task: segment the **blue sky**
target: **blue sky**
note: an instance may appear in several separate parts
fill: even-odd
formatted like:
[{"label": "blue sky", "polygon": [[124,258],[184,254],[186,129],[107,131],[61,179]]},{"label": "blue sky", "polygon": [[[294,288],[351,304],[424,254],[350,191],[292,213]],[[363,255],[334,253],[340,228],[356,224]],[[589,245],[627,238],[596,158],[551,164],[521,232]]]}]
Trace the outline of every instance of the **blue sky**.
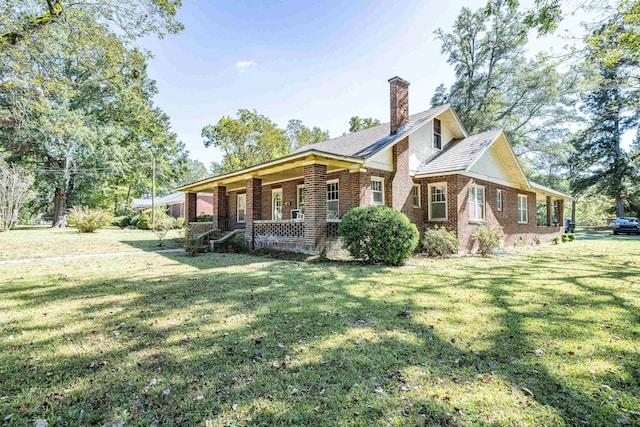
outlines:
[{"label": "blue sky", "polygon": [[182,33],[161,40],[148,39],[142,44],[155,55],[149,66],[149,76],[157,82],[159,93],[155,101],[171,118],[172,128],[186,145],[192,158],[208,165],[221,159],[221,153],[213,148],[205,148],[200,134],[204,125],[217,123],[222,116],[234,116],[239,108],[254,109],[284,127],[289,119],[299,119],[309,127],[316,126],[329,131],[333,138],[347,131],[349,118],[355,115],[378,118],[383,122],[389,121],[389,92],[387,80],[396,75],[410,81],[410,113],[416,113],[429,108],[429,101],[438,83],[449,85],[454,81],[453,71],[440,52],[440,44],[432,33],[439,27],[449,30],[463,5],[475,9],[484,4],[484,0],[421,1],[417,0],[343,1],[329,0],[321,2],[282,0],[260,1],[252,0],[228,1],[186,0],[177,18],[186,26]]}]

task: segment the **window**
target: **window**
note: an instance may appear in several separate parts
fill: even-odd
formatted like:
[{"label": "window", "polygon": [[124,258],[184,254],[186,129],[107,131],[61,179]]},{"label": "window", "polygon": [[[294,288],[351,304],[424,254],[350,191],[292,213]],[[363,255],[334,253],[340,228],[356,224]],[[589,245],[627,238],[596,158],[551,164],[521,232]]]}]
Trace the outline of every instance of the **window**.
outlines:
[{"label": "window", "polygon": [[412,206],[415,208],[420,208],[421,206],[421,185],[417,184],[414,184],[412,188],[411,197],[412,195]]},{"label": "window", "polygon": [[441,121],[438,119],[434,119],[433,126],[433,147],[439,150],[442,148],[441,125]]},{"label": "window", "polygon": [[504,194],[503,190],[497,190],[497,202],[496,207],[497,205],[497,211],[503,211],[503,197],[504,199],[503,192]]},{"label": "window", "polygon": [[470,221],[485,221],[485,202],[484,187],[479,186],[475,185],[471,185],[469,189],[469,217]]},{"label": "window", "polygon": [[327,181],[327,219],[339,219],[339,184],[338,180],[333,180],[331,181]]},{"label": "window", "polygon": [[384,179],[380,178],[376,178],[372,177],[371,179],[372,197],[372,205],[384,205]]},{"label": "window", "polygon": [[242,223],[246,222],[246,194],[238,194],[237,197],[237,222]]},{"label": "window", "polygon": [[521,223],[528,223],[527,199],[527,195],[518,195],[518,222]]},{"label": "window", "polygon": [[558,202],[557,200],[553,200],[552,205],[552,222],[553,224],[557,224],[558,222]]},{"label": "window", "polygon": [[297,208],[301,210],[304,206],[305,199],[304,190],[304,185],[298,185],[297,188]]},{"label": "window", "polygon": [[429,184],[429,220],[438,221],[447,220],[447,188],[446,183]]},{"label": "window", "polygon": [[282,189],[272,189],[272,220],[282,220],[282,202],[283,198],[282,194]]}]

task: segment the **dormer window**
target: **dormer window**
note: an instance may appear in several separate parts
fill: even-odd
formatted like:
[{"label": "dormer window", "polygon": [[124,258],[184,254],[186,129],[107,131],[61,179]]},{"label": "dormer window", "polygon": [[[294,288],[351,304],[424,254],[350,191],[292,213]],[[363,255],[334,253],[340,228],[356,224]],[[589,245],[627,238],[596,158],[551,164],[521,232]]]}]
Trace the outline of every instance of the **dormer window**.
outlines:
[{"label": "dormer window", "polygon": [[433,147],[436,149],[440,150],[442,147],[441,126],[441,122],[439,119],[435,118],[433,121]]}]

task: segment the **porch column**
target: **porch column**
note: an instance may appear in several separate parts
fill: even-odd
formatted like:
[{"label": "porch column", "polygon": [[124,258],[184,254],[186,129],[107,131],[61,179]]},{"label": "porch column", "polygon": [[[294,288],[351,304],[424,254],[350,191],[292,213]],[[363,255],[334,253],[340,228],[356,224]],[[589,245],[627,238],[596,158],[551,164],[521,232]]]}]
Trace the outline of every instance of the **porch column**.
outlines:
[{"label": "porch column", "polygon": [[547,195],[546,200],[546,226],[550,227],[551,226],[553,225],[552,212],[552,204],[551,197]]},{"label": "porch column", "polygon": [[305,196],[304,219],[304,245],[305,249],[316,254],[324,254],[326,250],[327,224],[326,208],[327,188],[327,165],[313,164],[304,165],[304,192]]},{"label": "porch column", "polygon": [[185,192],[185,220],[188,225],[191,222],[195,222],[197,214],[197,193],[189,192]]},{"label": "porch column", "polygon": [[262,179],[250,178],[246,180],[246,220],[245,239],[250,250],[254,250],[254,220],[261,220],[261,205],[262,193],[261,195]]},{"label": "porch column", "polygon": [[557,216],[558,224],[563,227],[564,227],[564,201],[563,199],[559,199],[558,201],[557,199]]},{"label": "porch column", "polygon": [[228,221],[227,208],[228,204],[226,192],[226,187],[222,186],[214,186],[213,191],[213,221],[217,228],[223,231],[227,231],[226,229],[228,226]]}]

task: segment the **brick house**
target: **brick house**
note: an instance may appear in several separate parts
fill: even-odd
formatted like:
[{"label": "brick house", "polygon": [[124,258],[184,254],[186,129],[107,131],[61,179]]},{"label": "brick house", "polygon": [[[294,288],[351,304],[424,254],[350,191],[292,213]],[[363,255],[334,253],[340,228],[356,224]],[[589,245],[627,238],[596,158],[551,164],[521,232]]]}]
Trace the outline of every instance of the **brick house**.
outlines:
[{"label": "brick house", "polygon": [[[408,82],[398,77],[390,78],[390,123],[303,147],[284,157],[231,173],[214,177],[179,188],[187,194],[186,219],[195,221],[194,207],[197,192],[213,192],[213,220],[223,231],[244,227],[247,244],[252,248],[270,248],[319,254],[338,250],[337,228],[341,218],[350,208],[372,205],[385,205],[405,213],[421,232],[427,227],[443,226],[457,234],[464,252],[474,251],[472,233],[482,223],[503,226],[506,246],[543,240],[563,232],[563,206],[570,196],[531,182],[526,177],[502,130],[491,131],[469,136],[449,104],[409,116],[408,99]],[[537,218],[538,204],[543,204],[544,218]]]},{"label": "brick house", "polygon": [[[176,192],[168,195],[156,198],[155,203],[158,208],[163,208],[167,214],[175,218],[185,217],[185,193],[181,192]],[[193,212],[196,215],[211,215],[213,211],[213,197],[211,193],[198,193],[196,197],[196,206]],[[142,211],[151,208],[152,202],[150,198],[144,198],[140,199],[133,199],[131,205],[132,208]]]}]

